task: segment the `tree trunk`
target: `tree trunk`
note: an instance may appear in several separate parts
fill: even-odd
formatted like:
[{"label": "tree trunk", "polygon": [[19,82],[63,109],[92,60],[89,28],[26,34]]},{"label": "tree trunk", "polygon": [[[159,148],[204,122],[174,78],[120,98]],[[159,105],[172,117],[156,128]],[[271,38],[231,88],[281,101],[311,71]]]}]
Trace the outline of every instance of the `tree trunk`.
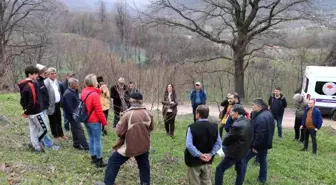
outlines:
[{"label": "tree trunk", "polygon": [[235,54],[234,61],[235,72],[234,73],[234,78],[235,90],[240,96],[243,101],[245,98],[244,81],[244,55],[241,53],[237,53],[239,54]]}]

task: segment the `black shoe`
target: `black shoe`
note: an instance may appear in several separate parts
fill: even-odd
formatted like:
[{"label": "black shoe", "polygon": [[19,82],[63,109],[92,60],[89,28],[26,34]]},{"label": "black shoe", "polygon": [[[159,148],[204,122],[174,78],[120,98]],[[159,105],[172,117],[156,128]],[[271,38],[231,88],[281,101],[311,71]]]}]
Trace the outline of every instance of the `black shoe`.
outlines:
[{"label": "black shoe", "polygon": [[43,149],[35,149],[34,152],[37,153],[44,153],[46,151]]},{"label": "black shoe", "polygon": [[303,140],[298,140],[302,143],[305,141]]},{"label": "black shoe", "polygon": [[313,155],[317,155],[317,152],[315,151],[312,152]]},{"label": "black shoe", "polygon": [[81,146],[74,146],[74,149],[87,152],[88,150],[89,152],[89,148],[84,148]]},{"label": "black shoe", "polygon": [[305,151],[306,153],[307,149],[308,148],[304,148],[299,151]]},{"label": "black shoe", "polygon": [[95,156],[91,156],[92,161],[91,162],[92,164],[96,164],[97,162],[97,157]]},{"label": "black shoe", "polygon": [[96,167],[98,168],[102,168],[107,166],[107,164],[105,164],[103,160],[101,159],[103,158],[99,158],[98,160],[97,158]]}]

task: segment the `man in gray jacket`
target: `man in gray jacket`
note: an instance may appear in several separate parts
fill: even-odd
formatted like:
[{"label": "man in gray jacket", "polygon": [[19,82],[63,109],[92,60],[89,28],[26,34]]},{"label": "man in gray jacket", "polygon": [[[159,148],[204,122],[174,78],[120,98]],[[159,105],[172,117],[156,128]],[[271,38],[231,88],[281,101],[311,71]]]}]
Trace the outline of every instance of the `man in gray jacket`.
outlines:
[{"label": "man in gray jacket", "polygon": [[300,132],[300,128],[305,109],[307,107],[308,103],[307,100],[300,94],[298,93],[294,95],[293,100],[296,108],[295,117],[295,122],[294,126],[295,134],[295,140],[300,140],[298,141],[303,142],[304,140],[304,130],[303,132],[302,128]]},{"label": "man in gray jacket", "polygon": [[49,68],[47,71],[48,78],[44,80],[45,85],[48,91],[49,97],[49,106],[47,110],[47,112],[52,133],[55,139],[56,138],[60,138],[67,139],[67,138],[64,134],[62,128],[62,123],[61,111],[60,107],[61,95],[59,89],[59,84],[56,78],[56,69],[54,68]]}]

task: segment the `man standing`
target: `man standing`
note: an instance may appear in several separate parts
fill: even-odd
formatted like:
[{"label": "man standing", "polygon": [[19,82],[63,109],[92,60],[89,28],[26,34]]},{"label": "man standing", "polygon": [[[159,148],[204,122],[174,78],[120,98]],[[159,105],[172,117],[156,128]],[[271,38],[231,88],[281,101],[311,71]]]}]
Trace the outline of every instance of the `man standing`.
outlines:
[{"label": "man standing", "polygon": [[188,179],[190,185],[211,185],[211,165],[213,160],[216,153],[221,147],[221,139],[218,132],[218,127],[216,123],[211,123],[208,121],[209,111],[209,107],[205,105],[199,105],[196,109],[196,117],[197,121],[189,126],[187,131],[186,142],[185,159],[185,163],[188,167]]},{"label": "man standing", "polygon": [[225,147],[225,158],[221,162],[216,168],[215,179],[215,185],[223,185],[223,180],[224,172],[232,166],[235,165],[236,175],[237,173],[235,185],[243,185],[243,176],[242,169],[243,159],[246,155],[251,146],[253,139],[253,127],[249,120],[244,116],[245,112],[244,108],[240,105],[237,104],[232,106],[230,114],[234,122],[223,142],[223,144]]},{"label": "man standing", "polygon": [[132,81],[130,81],[128,85],[128,91],[129,95],[136,92],[139,92],[137,88],[136,90],[136,86],[134,82]]},{"label": "man standing", "polygon": [[[65,92],[69,87],[68,81],[69,79],[74,77],[75,75],[74,73],[71,73],[67,74],[65,81],[59,84],[60,94],[62,98]],[[69,122],[66,118],[65,114],[63,114],[64,124],[64,128],[68,131],[70,130],[69,123]],[[77,92],[78,94],[78,91]]]},{"label": "man standing", "polygon": [[[49,96],[47,88],[45,87],[44,80],[46,79],[47,69],[44,65],[38,64],[35,66],[38,68],[39,72],[39,74],[36,80],[39,86],[40,96],[41,99],[40,100],[42,108],[42,117],[46,126],[47,130],[51,130],[48,128],[47,119],[47,115],[46,110],[48,109],[49,105]],[[46,133],[42,140],[42,141],[45,146],[45,147],[50,148],[54,150],[58,150],[60,148],[58,145],[54,145],[54,144],[50,137],[48,133]]]},{"label": "man standing", "polygon": [[77,122],[73,119],[73,114],[79,104],[79,96],[77,92],[78,88],[78,80],[73,78],[69,78],[68,81],[69,88],[67,88],[63,95],[63,106],[64,114],[66,118],[69,122],[71,126],[71,130],[73,139],[73,146],[75,149],[89,151],[89,147],[87,141],[85,137],[84,131],[82,127],[81,123]]},{"label": "man standing", "polygon": [[[234,93],[229,96],[229,104],[232,105],[237,105],[235,104],[241,105],[240,98],[239,94],[238,93]],[[231,117],[229,113],[225,126],[226,133],[227,132],[229,132],[229,130],[231,127],[234,121]],[[249,116],[249,114],[246,110],[244,116],[248,117],[247,118],[247,119],[251,118]]]},{"label": "man standing", "polygon": [[122,78],[119,78],[117,84],[113,86],[112,86],[110,95],[113,100],[114,114],[114,122],[113,127],[115,128],[120,119],[120,113],[128,109],[129,105],[129,102],[127,98],[129,96],[125,82],[124,78],[120,77]]},{"label": "man standing", "polygon": [[321,111],[316,108],[315,105],[315,100],[309,100],[308,104],[308,108],[305,109],[304,115],[302,119],[302,124],[300,128],[300,129],[304,129],[304,149],[303,147],[302,151],[307,151],[308,147],[309,134],[311,136],[312,140],[313,150],[313,154],[316,154],[317,152],[317,146],[316,137],[317,131],[321,128],[323,121]]},{"label": "man standing", "polygon": [[251,120],[254,130],[254,139],[252,143],[252,147],[243,161],[243,177],[245,177],[248,162],[255,156],[260,160],[260,167],[258,181],[262,183],[265,183],[267,179],[267,157],[268,149],[271,149],[272,147],[273,138],[275,126],[274,123],[274,119],[271,112],[267,110],[267,106],[265,102],[261,99],[255,99],[252,104],[253,116]]},{"label": "man standing", "polygon": [[223,131],[225,127],[227,120],[229,116],[232,105],[232,103],[230,103],[229,99],[231,95],[231,93],[228,93],[227,95],[227,99],[222,102],[221,104],[222,108],[223,106],[224,108],[220,115],[220,120],[221,120],[219,128],[219,132],[221,139],[222,137]]},{"label": "man standing", "polygon": [[301,129],[301,135],[300,132],[300,127],[302,122],[302,118],[303,116],[308,103],[304,97],[301,94],[297,93],[299,94],[295,94],[293,98],[295,105],[296,109],[295,114],[295,123],[294,127],[295,133],[295,140],[300,140],[298,141],[303,142],[304,140],[304,130]]},{"label": "man standing", "polygon": [[143,97],[141,93],[133,93],[130,97],[131,106],[122,116],[120,121],[117,126],[116,131],[119,138],[120,138],[118,142],[113,148],[115,151],[109,159],[105,175],[104,183],[96,183],[99,184],[114,185],[116,178],[120,168],[129,158],[133,157],[136,159],[140,173],[140,185],[150,185],[150,165],[149,160],[150,138],[150,133],[154,128],[154,122],[153,117],[150,112],[146,108],[142,106],[143,101]]},{"label": "man standing", "polygon": [[196,122],[196,108],[200,105],[205,105],[206,103],[207,98],[207,94],[206,94],[205,90],[203,90],[200,82],[196,82],[195,85],[194,89],[191,91],[190,98],[192,106],[194,118],[194,122]]},{"label": "man standing", "polygon": [[42,102],[38,85],[35,81],[38,75],[39,71],[36,67],[32,66],[26,66],[25,71],[26,79],[22,80],[18,85],[20,89],[20,93],[21,97],[20,99],[20,103],[23,109],[22,116],[28,119],[29,124],[31,144],[35,152],[39,153],[44,152],[43,148],[40,142],[41,142],[44,137],[47,133],[47,128],[43,119],[42,114],[42,106],[43,102]]},{"label": "man standing", "polygon": [[287,102],[285,98],[281,93],[281,89],[279,88],[275,88],[273,95],[270,97],[268,103],[273,116],[275,121],[276,121],[278,130],[278,137],[281,138],[282,138],[282,122],[284,114],[285,109],[287,106]]},{"label": "man standing", "polygon": [[52,133],[55,138],[59,138],[68,139],[65,135],[64,137],[61,121],[62,121],[61,114],[60,105],[61,97],[59,89],[59,85],[57,80],[56,77],[56,69],[54,68],[50,68],[47,70],[48,78],[44,80],[45,85],[48,91],[49,97],[49,106],[47,110],[47,112]]}]

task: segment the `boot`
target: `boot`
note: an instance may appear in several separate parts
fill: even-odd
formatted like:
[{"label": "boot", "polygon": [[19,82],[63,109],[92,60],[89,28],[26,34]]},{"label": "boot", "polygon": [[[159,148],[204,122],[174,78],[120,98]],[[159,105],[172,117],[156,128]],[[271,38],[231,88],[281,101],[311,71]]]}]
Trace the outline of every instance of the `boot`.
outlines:
[{"label": "boot", "polygon": [[91,162],[92,164],[96,164],[97,162],[97,157],[95,156],[91,156],[92,161]]},{"label": "boot", "polygon": [[101,159],[103,158],[99,158],[98,160],[97,158],[96,167],[98,168],[102,168],[107,166],[107,164],[105,164],[103,160]]}]

